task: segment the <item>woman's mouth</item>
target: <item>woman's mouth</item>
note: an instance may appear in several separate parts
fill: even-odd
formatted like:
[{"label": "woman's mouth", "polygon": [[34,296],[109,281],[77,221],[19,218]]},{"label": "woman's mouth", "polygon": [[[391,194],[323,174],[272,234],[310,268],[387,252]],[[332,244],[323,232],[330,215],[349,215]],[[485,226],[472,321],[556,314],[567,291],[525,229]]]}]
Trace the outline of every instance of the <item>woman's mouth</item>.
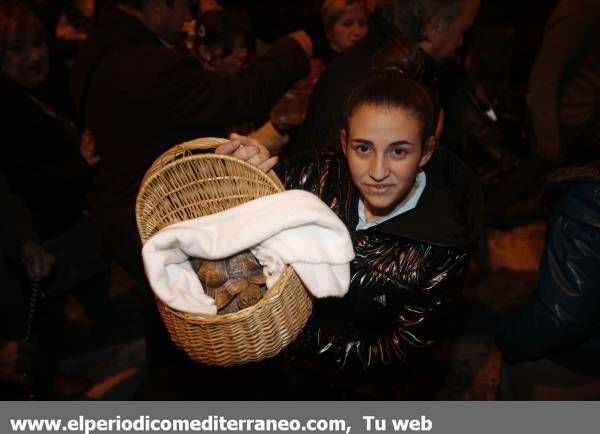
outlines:
[{"label": "woman's mouth", "polygon": [[366,187],[368,191],[372,194],[378,195],[385,194],[392,188],[392,184],[366,184]]},{"label": "woman's mouth", "polygon": [[35,75],[42,73],[44,69],[44,65],[41,63],[35,63],[27,66],[26,69],[27,73]]}]

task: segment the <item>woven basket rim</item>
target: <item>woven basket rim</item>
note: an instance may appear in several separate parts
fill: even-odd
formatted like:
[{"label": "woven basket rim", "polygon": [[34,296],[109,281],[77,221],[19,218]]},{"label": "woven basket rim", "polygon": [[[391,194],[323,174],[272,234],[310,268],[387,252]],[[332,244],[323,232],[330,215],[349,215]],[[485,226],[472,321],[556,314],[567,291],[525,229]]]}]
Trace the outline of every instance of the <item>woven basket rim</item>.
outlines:
[{"label": "woven basket rim", "polygon": [[267,173],[252,164],[233,156],[210,153],[198,153],[200,154],[195,154],[183,156],[167,163],[154,172],[151,176],[144,180],[140,188],[140,191],[156,177],[163,172],[172,167],[185,162],[202,159],[219,159],[231,162],[235,164],[239,164],[257,173],[271,184],[275,188],[280,192],[285,191],[271,179]]},{"label": "woven basket rim", "polygon": [[[136,197],[135,206],[136,224],[143,246],[157,231],[144,239],[142,236],[143,231],[139,224],[138,216],[142,214],[142,198],[146,190],[153,182],[157,178],[164,175],[169,169],[188,162],[202,160],[210,160],[210,159],[227,161],[233,164],[237,164],[255,173],[264,180],[266,184],[274,188],[276,192],[280,193],[286,190],[270,176],[278,176],[271,170],[267,173],[253,165],[236,157],[230,155],[226,155],[210,153],[200,153],[180,156],[158,168],[151,166],[146,173],[151,172],[151,175],[143,179]],[[192,143],[192,141],[176,145],[162,154],[156,161],[158,161],[168,155],[170,151],[175,152],[180,149],[184,151],[187,149],[183,146],[187,143]],[[202,148],[196,148],[193,150],[202,150]],[[269,176],[270,172],[273,175]],[[182,220],[176,223],[181,223]]]},{"label": "woven basket rim", "polygon": [[[148,178],[144,177],[136,198],[136,216],[141,213],[141,206],[142,208],[141,198],[146,189],[157,177],[164,176],[165,172],[172,168],[187,162],[192,161],[208,159],[224,160],[239,165],[256,173],[278,192],[286,191],[279,185],[265,172],[253,165],[236,157],[225,155],[210,153],[200,153],[180,157],[167,163],[153,172]],[[141,240],[144,245],[151,236],[146,239]],[[139,227],[138,232],[142,233]],[[177,144],[177,147],[182,146]],[[149,171],[153,169],[151,167]]]}]

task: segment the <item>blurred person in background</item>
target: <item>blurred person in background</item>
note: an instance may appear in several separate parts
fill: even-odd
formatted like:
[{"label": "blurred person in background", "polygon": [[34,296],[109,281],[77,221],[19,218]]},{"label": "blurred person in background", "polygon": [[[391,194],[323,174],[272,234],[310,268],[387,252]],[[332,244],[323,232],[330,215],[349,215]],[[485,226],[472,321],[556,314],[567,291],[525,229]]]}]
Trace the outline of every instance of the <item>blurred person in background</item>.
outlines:
[{"label": "blurred person in background", "polygon": [[227,125],[253,120],[267,115],[272,105],[293,83],[307,74],[312,44],[305,32],[295,32],[277,42],[268,53],[237,74],[226,77],[205,69],[197,57],[176,49],[184,23],[192,19],[191,2],[184,0],[119,0],[116,6],[104,8],[94,29],[80,51],[73,69],[71,87],[80,124],[91,130],[95,140],[95,150],[100,158],[92,214],[104,251],[120,264],[136,282],[145,300],[147,365],[150,372],[165,374],[165,382],[171,384],[169,366],[180,354],[169,340],[145,277],[134,210],[137,193],[144,174],[158,156],[175,144],[204,136],[220,136]]},{"label": "blurred person in background", "polygon": [[572,399],[595,400],[600,398],[600,5],[596,0],[562,0],[556,6],[546,25],[542,46],[531,72],[530,83],[530,106],[537,143],[533,150],[537,158],[530,162],[520,179],[522,185],[544,175],[546,194],[552,198],[553,213],[549,221],[548,234],[536,284],[529,302],[516,312],[500,320],[495,338],[504,358],[499,393],[500,399],[518,400],[531,399]]},{"label": "blurred person in background", "polygon": [[[2,288],[2,302],[0,306],[0,399],[26,399],[29,392],[34,386],[32,373],[34,357],[31,336],[27,336],[29,319],[29,289],[18,275],[25,272],[26,279],[35,282],[47,278],[53,270],[55,258],[43,248],[32,224],[28,211],[18,197],[14,196],[8,187],[4,176],[0,171],[0,199],[3,205],[0,215],[0,284]],[[38,378],[39,381],[49,382],[48,378]]]},{"label": "blurred person in background", "polygon": [[[294,136],[305,118],[309,100],[315,85],[326,66],[338,53],[345,51],[366,36],[368,28],[368,10],[365,4],[360,0],[328,0],[323,3],[321,10],[322,31],[325,37],[321,37],[321,32],[317,32],[314,54],[311,63],[311,71],[308,77],[295,84],[275,105],[271,111],[270,120],[249,135],[267,147],[272,154],[276,155],[284,151],[286,145]],[[245,131],[236,131],[243,134]]]},{"label": "blurred person in background", "polygon": [[368,12],[365,4],[360,0],[325,0],[321,8],[321,15],[324,31],[327,41],[326,45],[322,46],[320,50],[316,50],[315,55],[326,64],[338,53],[346,50],[359,41],[366,35],[368,28]]},{"label": "blurred person in background", "polygon": [[0,213],[0,285],[2,289],[2,302],[0,306],[0,399],[20,400],[29,399],[66,399],[80,396],[91,384],[86,380],[78,377],[61,375],[57,369],[56,360],[59,344],[57,331],[62,323],[62,303],[46,299],[43,293],[44,283],[56,273],[56,256],[50,253],[43,245],[32,223],[29,212],[20,199],[10,191],[4,175],[0,171],[0,201],[4,205]]},{"label": "blurred person in background", "polygon": [[225,77],[237,74],[245,67],[254,48],[254,39],[251,31],[245,23],[239,18],[222,9],[212,9],[199,16],[196,25],[196,41],[195,50],[203,62],[204,68],[215,72],[219,75]]},{"label": "blurred person in background", "polygon": [[80,146],[90,139],[89,135],[80,134],[72,119],[64,73],[60,65],[51,64],[44,25],[22,1],[8,0],[0,3],[0,87],[3,97],[0,103],[0,127],[4,145],[4,158],[0,162],[0,170],[5,176],[7,187],[24,205],[37,239],[56,259],[53,273],[46,278],[42,285],[46,295],[43,305],[55,325],[38,329],[49,358],[53,359],[59,348],[56,338],[61,315],[60,310],[67,292],[73,291],[82,300],[98,334],[103,334],[110,308],[107,291],[107,265],[101,257],[96,241],[95,232],[84,214],[84,203],[91,187],[92,171],[80,154]]},{"label": "blurred person in background", "polygon": [[473,23],[478,12],[480,4],[480,0],[386,0],[370,17],[369,30],[365,38],[346,51],[339,54],[331,61],[316,86],[309,105],[305,121],[296,138],[286,150],[290,155],[315,146],[336,147],[338,131],[343,127],[343,118],[342,107],[351,90],[367,77],[371,68],[373,56],[396,36],[401,35],[416,44],[424,52],[426,60],[424,81],[438,90],[443,104],[445,95],[444,89],[452,85],[444,82],[444,61],[454,56],[457,49],[462,43],[464,34]]}]

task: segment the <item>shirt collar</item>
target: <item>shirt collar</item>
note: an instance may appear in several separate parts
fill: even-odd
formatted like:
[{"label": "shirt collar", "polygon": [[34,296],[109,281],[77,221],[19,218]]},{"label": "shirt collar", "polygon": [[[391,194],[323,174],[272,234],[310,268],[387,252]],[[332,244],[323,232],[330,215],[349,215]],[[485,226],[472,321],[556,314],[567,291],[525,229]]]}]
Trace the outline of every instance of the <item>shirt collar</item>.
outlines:
[{"label": "shirt collar", "polygon": [[426,176],[424,171],[421,171],[416,175],[414,187],[411,191],[408,196],[399,207],[389,214],[369,222],[366,221],[365,208],[362,199],[359,199],[358,206],[358,223],[355,230],[365,230],[411,210],[415,208],[426,186]]}]

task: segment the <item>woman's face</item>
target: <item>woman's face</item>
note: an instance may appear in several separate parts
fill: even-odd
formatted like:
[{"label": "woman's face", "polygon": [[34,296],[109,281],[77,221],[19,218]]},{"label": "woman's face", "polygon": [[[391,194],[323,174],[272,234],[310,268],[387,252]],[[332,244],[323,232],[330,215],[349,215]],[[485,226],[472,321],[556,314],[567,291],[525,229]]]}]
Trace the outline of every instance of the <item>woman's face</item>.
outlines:
[{"label": "woman's face", "polygon": [[335,51],[340,52],[349,48],[365,36],[368,28],[366,10],[357,3],[347,8],[346,12],[336,21],[331,30],[327,35],[331,46]]},{"label": "woman's face", "polygon": [[39,85],[46,79],[49,69],[48,49],[44,36],[41,31],[36,31],[27,30],[19,32],[11,32],[7,35],[5,51],[2,55],[1,73],[7,78],[27,88],[33,88]]},{"label": "woman's face", "polygon": [[400,206],[412,190],[417,173],[427,162],[433,153],[434,139],[430,138],[424,144],[421,135],[421,126],[419,121],[411,112],[399,107],[383,107],[371,105],[363,105],[357,109],[348,121],[348,131],[342,131],[342,147],[348,163],[352,179],[360,194],[365,206],[366,217],[368,221],[388,215]]}]

